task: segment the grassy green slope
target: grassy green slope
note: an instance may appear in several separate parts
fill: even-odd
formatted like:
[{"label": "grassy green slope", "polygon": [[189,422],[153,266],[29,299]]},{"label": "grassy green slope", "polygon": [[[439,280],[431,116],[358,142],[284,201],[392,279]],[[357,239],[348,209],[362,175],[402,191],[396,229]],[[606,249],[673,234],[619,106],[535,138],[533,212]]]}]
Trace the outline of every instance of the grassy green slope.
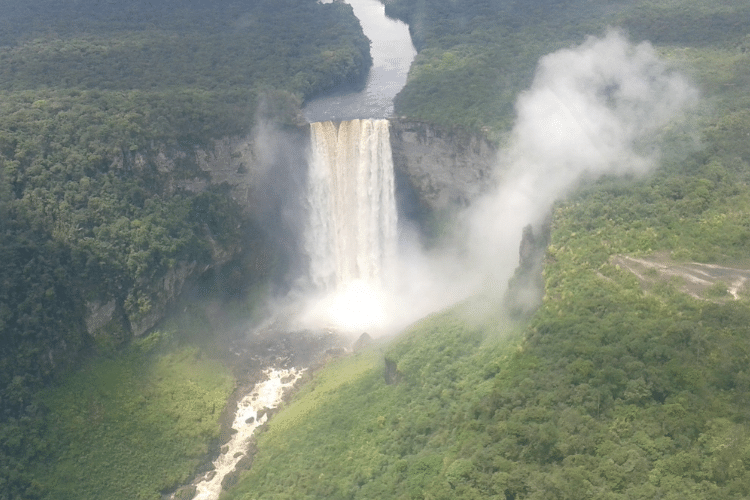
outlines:
[{"label": "grassy green slope", "polygon": [[423,319],[394,345],[385,348],[385,358],[396,367],[391,369],[398,382],[387,385],[385,378],[384,351],[372,348],[326,366],[296,396],[293,402],[273,419],[258,441],[259,452],[251,469],[236,488],[230,491],[226,498],[399,498],[444,488],[435,481],[447,463],[461,455],[472,433],[467,424],[472,420],[474,408],[490,395],[496,381],[505,380],[520,368],[514,351],[516,339],[510,332],[485,340],[481,327],[467,327],[463,311],[456,310]]},{"label": "grassy green slope", "polygon": [[[575,259],[575,249],[565,248],[567,255],[548,267],[547,282],[551,292],[523,336],[497,337],[467,326],[466,317],[454,311],[427,318],[387,347],[376,364],[365,353],[328,367],[303,390],[261,437],[253,468],[226,499],[359,498],[612,498],[745,498],[750,492],[748,402],[748,301],[721,305],[699,302],[675,292],[669,285],[646,295],[635,279],[610,265],[595,266]],[[383,358],[398,368],[398,382],[391,385],[385,383]],[[310,403],[327,379],[347,381]],[[348,363],[368,367],[363,374],[347,374]]]},{"label": "grassy green slope", "polygon": [[158,344],[160,333],[138,342],[128,351],[115,358],[89,361],[61,384],[42,393],[39,400],[50,411],[46,419],[46,437],[50,447],[45,461],[36,463],[32,468],[34,479],[26,498],[36,496],[52,499],[146,498],[159,499],[161,492],[188,482],[198,465],[205,460],[210,442],[219,438],[219,416],[234,385],[232,374],[221,363],[203,357],[197,348],[184,346],[149,353],[149,344]]},{"label": "grassy green slope", "polygon": [[86,359],[76,368],[24,401],[27,409],[20,417],[7,419],[0,427],[0,442],[4,443],[0,460],[7,469],[0,479],[0,499],[44,500],[122,498],[160,499],[163,493],[190,482],[197,468],[210,461],[220,441],[220,419],[236,382],[227,359],[227,347],[232,337],[228,330],[216,330],[216,321],[209,319],[209,311],[220,311],[222,322],[247,321],[258,302],[235,302],[219,309],[210,297],[205,303],[193,302],[148,336],[135,340],[125,348]]}]

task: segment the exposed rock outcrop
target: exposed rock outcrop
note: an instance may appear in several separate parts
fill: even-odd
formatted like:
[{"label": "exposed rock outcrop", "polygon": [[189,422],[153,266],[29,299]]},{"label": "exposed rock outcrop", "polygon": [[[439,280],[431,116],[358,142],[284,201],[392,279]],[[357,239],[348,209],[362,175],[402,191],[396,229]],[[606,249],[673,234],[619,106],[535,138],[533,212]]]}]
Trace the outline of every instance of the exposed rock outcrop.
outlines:
[{"label": "exposed rock outcrop", "polygon": [[[169,146],[156,144],[148,151],[123,151],[112,160],[112,168],[130,170],[151,178],[166,195],[178,191],[203,192],[213,185],[227,184],[232,197],[258,226],[265,228],[270,246],[280,249],[275,256],[267,255],[268,259],[291,258],[279,255],[286,251],[289,255],[299,254],[297,236],[300,232],[301,192],[306,171],[305,152],[308,131],[306,127],[281,129],[259,125],[247,136],[222,138],[207,146]],[[247,249],[219,244],[207,228],[205,236],[211,247],[210,264],[178,261],[163,275],[147,283],[136,284],[134,289],[90,300],[86,305],[85,323],[89,334],[96,337],[106,336],[118,344],[129,336],[140,336],[155,326],[192,278],[211,269],[226,265]],[[260,262],[259,268],[268,267]]]},{"label": "exposed rock outcrop", "polygon": [[205,189],[208,184],[216,184],[227,183],[231,189],[232,197],[251,214],[263,217],[276,210],[279,204],[298,202],[306,173],[306,155],[309,132],[307,126],[299,128],[289,127],[282,129],[273,126],[260,124],[248,136],[225,138],[214,142],[212,147],[207,149],[199,148],[195,150],[195,156],[199,170],[207,175],[206,184],[201,183],[202,177],[178,181],[178,186],[195,191]]},{"label": "exposed rock outcrop", "polygon": [[526,317],[533,313],[541,303],[544,290],[544,280],[542,274],[545,253],[550,240],[550,222],[547,220],[539,226],[535,228],[528,224],[523,230],[519,251],[519,265],[509,282],[507,291],[505,295],[505,305],[510,313],[516,317]]},{"label": "exposed rock outcrop", "polygon": [[197,262],[179,262],[175,266],[168,270],[165,276],[148,287],[153,290],[151,306],[149,310],[143,314],[128,314],[128,318],[132,335],[136,336],[140,336],[155,326],[164,316],[167,309],[181,293],[186,282],[196,268]]},{"label": "exposed rock outcrop", "polygon": [[390,385],[397,384],[401,380],[402,374],[398,370],[396,361],[386,356],[384,360],[385,361],[384,378],[386,384]]},{"label": "exposed rock outcrop", "polygon": [[99,333],[114,319],[117,309],[117,303],[115,298],[104,302],[98,301],[91,301],[86,304],[87,308],[85,322],[87,331],[90,335],[95,336]]},{"label": "exposed rock outcrop", "polygon": [[465,206],[490,186],[497,153],[497,148],[480,135],[458,130],[444,129],[434,125],[403,119],[393,119],[391,123],[391,144],[395,168],[407,177],[421,204],[427,209],[433,211],[440,211],[456,207]]}]

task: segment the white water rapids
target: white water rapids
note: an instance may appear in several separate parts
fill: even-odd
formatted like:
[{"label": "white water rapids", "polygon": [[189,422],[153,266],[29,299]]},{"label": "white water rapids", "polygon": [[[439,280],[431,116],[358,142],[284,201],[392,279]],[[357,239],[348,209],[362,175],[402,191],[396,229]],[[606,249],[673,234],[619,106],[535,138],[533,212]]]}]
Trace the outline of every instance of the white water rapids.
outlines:
[{"label": "white water rapids", "polygon": [[213,473],[196,485],[196,493],[193,500],[214,500],[218,499],[222,489],[222,481],[226,475],[233,471],[238,463],[248,451],[248,443],[255,430],[267,421],[267,412],[259,418],[258,414],[267,409],[276,408],[281,402],[285,390],[291,387],[299,380],[304,370],[298,370],[292,369],[269,369],[264,372],[268,380],[256,384],[251,392],[238,402],[237,408],[231,428],[236,431],[225,445],[226,449],[213,463],[214,467]]}]

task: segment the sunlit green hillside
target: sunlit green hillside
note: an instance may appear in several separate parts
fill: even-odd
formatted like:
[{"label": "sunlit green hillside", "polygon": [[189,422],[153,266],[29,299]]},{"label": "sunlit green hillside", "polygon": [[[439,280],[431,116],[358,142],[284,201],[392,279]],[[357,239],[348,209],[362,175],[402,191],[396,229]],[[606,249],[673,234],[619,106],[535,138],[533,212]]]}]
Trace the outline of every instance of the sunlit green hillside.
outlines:
[{"label": "sunlit green hillside", "polygon": [[[37,453],[39,458],[30,467],[33,481],[24,496],[73,500],[103,498],[158,498],[160,492],[187,482],[209,452],[209,444],[219,438],[219,416],[234,384],[231,374],[220,362],[203,357],[198,347],[169,346],[167,335],[157,332],[139,341],[115,358],[89,361],[61,385],[54,385],[39,396],[41,405],[49,409],[44,428],[47,449],[29,451]],[[17,446],[33,446],[36,442],[18,440]]]},{"label": "sunlit green hillside", "polygon": [[699,302],[675,292],[669,284],[646,295],[632,277],[607,264],[591,269],[590,264],[559,262],[548,270],[547,285],[555,289],[522,337],[509,328],[467,326],[466,311],[459,309],[424,319],[383,350],[361,353],[321,370],[260,437],[253,467],[225,499],[360,498],[500,498],[507,499],[654,498],[745,498],[750,491],[747,380],[744,370],[750,350],[747,340],[750,313],[747,301],[721,305]]},{"label": "sunlit green hillside", "polygon": [[462,308],[429,317],[419,322],[393,344],[384,348],[373,347],[326,366],[296,396],[292,404],[274,418],[259,440],[259,452],[251,470],[226,498],[398,498],[423,495],[433,497],[440,490],[450,494],[450,486],[433,484],[445,467],[465,453],[463,439],[473,439],[472,422],[479,407],[493,394],[494,388],[507,382],[528,360],[517,356],[518,335],[508,328],[486,337],[488,325],[468,327],[465,314],[471,314],[471,303]]}]

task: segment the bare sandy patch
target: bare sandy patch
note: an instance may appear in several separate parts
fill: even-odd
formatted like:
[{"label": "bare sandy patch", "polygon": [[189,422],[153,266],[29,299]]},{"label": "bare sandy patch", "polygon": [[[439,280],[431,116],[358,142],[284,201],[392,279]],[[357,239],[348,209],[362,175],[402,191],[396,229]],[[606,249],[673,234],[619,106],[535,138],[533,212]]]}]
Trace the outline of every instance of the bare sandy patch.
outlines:
[{"label": "bare sandy patch", "polygon": [[671,282],[675,284],[679,290],[697,299],[716,301],[737,300],[750,291],[750,268],[730,267],[694,262],[677,262],[670,258],[668,254],[658,254],[650,257],[635,257],[623,255],[616,255],[611,258],[611,263],[634,274],[638,278],[645,290],[658,283]]}]

